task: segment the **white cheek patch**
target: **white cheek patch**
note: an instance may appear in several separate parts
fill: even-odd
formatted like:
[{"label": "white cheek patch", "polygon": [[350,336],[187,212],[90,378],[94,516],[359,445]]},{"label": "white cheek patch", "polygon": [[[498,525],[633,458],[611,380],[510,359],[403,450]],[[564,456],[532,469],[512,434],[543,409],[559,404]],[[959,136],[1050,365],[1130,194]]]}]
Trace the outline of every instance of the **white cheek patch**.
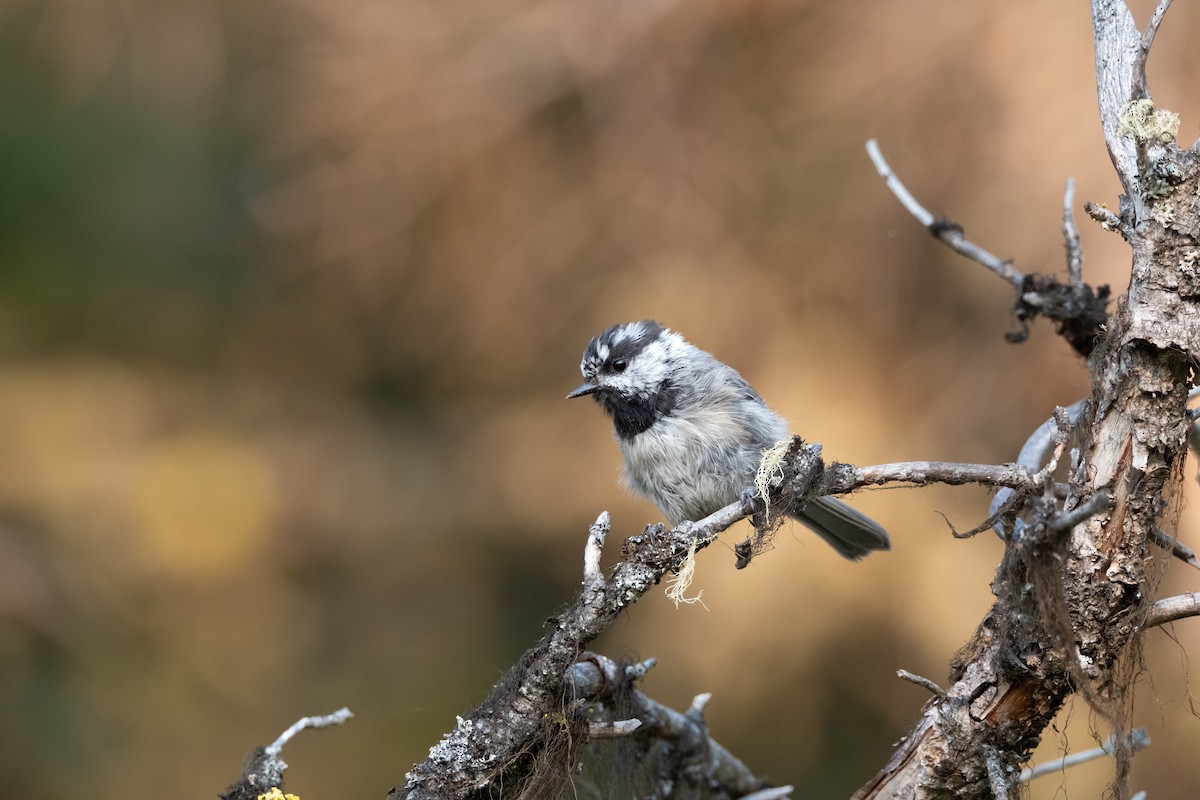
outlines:
[{"label": "white cheek patch", "polygon": [[625,372],[609,376],[605,380],[606,385],[626,396],[646,397],[657,390],[669,375],[671,365],[674,361],[674,355],[681,345],[686,345],[679,335],[665,331],[662,335],[649,344],[631,360]]}]

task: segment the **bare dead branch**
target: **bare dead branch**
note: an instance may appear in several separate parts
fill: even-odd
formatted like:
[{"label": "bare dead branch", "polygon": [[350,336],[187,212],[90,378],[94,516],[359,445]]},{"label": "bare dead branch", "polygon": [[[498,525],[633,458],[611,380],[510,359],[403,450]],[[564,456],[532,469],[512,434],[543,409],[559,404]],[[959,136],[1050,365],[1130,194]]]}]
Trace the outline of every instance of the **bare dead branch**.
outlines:
[{"label": "bare dead branch", "polygon": [[896,197],[904,208],[924,227],[928,229],[935,223],[935,217],[919,203],[895,174],[883,156],[876,139],[869,139],[866,144],[867,151],[877,171],[884,180],[887,187]]},{"label": "bare dead branch", "polygon": [[1094,290],[1086,282],[1078,287],[1062,283],[1051,275],[1032,273],[1026,276],[1024,284],[1014,304],[1014,315],[1021,326],[1020,330],[1006,333],[1004,338],[1012,344],[1027,341],[1029,334],[1029,321],[1041,316],[1054,321],[1057,333],[1065,339],[1077,353],[1085,357],[1090,356],[1108,321],[1107,307],[1110,291],[1106,284]]},{"label": "bare dead branch", "polygon": [[1165,598],[1156,601],[1149,609],[1142,627],[1146,629],[1187,617],[1200,616],[1200,592],[1186,594]]},{"label": "bare dead branch", "polygon": [[1088,201],[1084,207],[1086,213],[1095,221],[1099,223],[1104,230],[1111,230],[1122,231],[1124,226],[1120,217],[1105,206]]},{"label": "bare dead branch", "polygon": [[1159,546],[1168,551],[1176,558],[1196,569],[1200,569],[1200,560],[1192,549],[1183,543],[1178,538],[1168,534],[1160,528],[1156,527],[1151,531],[1151,539]]},{"label": "bare dead branch", "polygon": [[1144,98],[1144,62],[1137,59],[1143,38],[1121,0],[1092,0],[1098,96],[1107,147],[1125,191],[1116,219],[1093,214],[1122,231],[1134,254],[1128,289],[1111,317],[1096,314],[1090,330],[1095,349],[1088,361],[1092,398],[1071,459],[1068,501],[1111,491],[1112,511],[1103,515],[1100,498],[1064,515],[1054,508],[1057,492],[1031,496],[1030,526],[1041,532],[1075,523],[1068,536],[1039,536],[1027,546],[1009,547],[991,585],[997,599],[970,641],[955,656],[945,697],[928,700],[919,719],[881,771],[857,792],[855,798],[967,797],[988,798],[1010,791],[1003,784],[1068,698],[1078,692],[1115,731],[1113,797],[1127,799],[1132,747],[1126,737],[1142,627],[1129,621],[1153,622],[1196,612],[1192,598],[1146,609],[1162,573],[1145,554],[1155,529],[1169,525],[1178,506],[1187,442],[1186,395],[1200,351],[1200,278],[1180,279],[1180,264],[1200,261],[1193,232],[1200,223],[1194,201],[1198,180],[1188,158],[1174,144],[1173,115],[1133,101]]},{"label": "bare dead branch", "polygon": [[596,653],[584,652],[578,660],[569,667],[564,677],[565,682],[576,702],[603,701],[620,692],[642,678],[656,663],[656,659],[652,658],[634,665],[624,664]]},{"label": "bare dead branch", "polygon": [[904,680],[926,689],[937,697],[945,697],[945,690],[935,682],[928,678],[913,673],[903,669],[898,669],[896,673],[898,677]]},{"label": "bare dead branch", "polygon": [[1073,207],[1075,192],[1075,184],[1073,178],[1068,178],[1064,187],[1062,232],[1063,234],[1069,285],[1075,290],[1079,290],[1083,288],[1082,269],[1083,258],[1079,236],[1074,219]]},{"label": "bare dead branch", "polygon": [[1070,511],[1062,514],[1053,519],[1050,524],[1051,530],[1060,533],[1071,529],[1092,517],[1107,511],[1112,506],[1112,497],[1110,492],[1102,489],[1093,494],[1089,499]]},{"label": "bare dead branch", "polygon": [[1010,260],[1003,260],[968,240],[961,226],[948,221],[939,221],[913,197],[885,160],[875,138],[866,143],[867,151],[878,172],[887,186],[907,210],[933,235],[957,253],[980,264],[995,273],[1020,291],[1026,277],[1014,268]]},{"label": "bare dead branch", "polygon": [[318,729],[342,724],[354,716],[347,707],[327,715],[303,717],[287,729],[269,746],[257,748],[245,761],[241,778],[218,795],[223,800],[255,800],[272,789],[283,787],[283,774],[287,766],[280,756],[283,747],[300,731],[311,728]]},{"label": "bare dead branch", "polygon": [[344,707],[328,715],[303,717],[286,730],[270,745],[264,750],[267,755],[276,756],[280,753],[284,745],[301,731],[309,728],[318,729],[343,724],[354,716],[348,708]]},{"label": "bare dead branch", "polygon": [[639,679],[645,676],[651,668],[657,665],[657,659],[653,658],[649,658],[625,667],[625,675],[627,680],[631,681]]},{"label": "bare dead branch", "polygon": [[912,461],[883,464],[857,468],[844,464],[838,466],[850,470],[855,478],[843,484],[838,484],[834,493],[845,493],[864,486],[894,483],[905,483],[921,486],[937,483],[952,485],[976,484],[991,487],[1007,487],[1031,492],[1041,486],[1034,471],[1015,464],[1000,465],[929,461]]},{"label": "bare dead branch", "polygon": [[[1039,764],[1021,771],[1020,782],[1028,782],[1036,778],[1049,774],[1060,773],[1071,767],[1106,756],[1112,756],[1116,750],[1115,737],[1110,735],[1102,746],[1065,756],[1061,758]],[[1144,728],[1137,728],[1128,735],[1128,746],[1133,753],[1150,745],[1151,741]]]},{"label": "bare dead branch", "polygon": [[687,712],[681,713],[659,703],[632,686],[633,677],[627,666],[598,654],[588,653],[568,668],[564,678],[578,705],[590,707],[595,714],[608,714],[614,698],[619,698],[620,707],[612,708],[611,712],[637,717],[622,721],[640,723],[621,734],[604,729],[604,738],[618,738],[622,736],[656,737],[672,750],[665,762],[677,765],[678,774],[670,776],[671,781],[685,780],[720,787],[731,796],[738,797],[767,788],[766,783],[710,736],[701,713],[713,695],[706,693],[697,695]]},{"label": "bare dead branch", "polygon": [[[682,564],[687,555],[710,545],[720,533],[753,511],[739,500],[697,522],[685,522],[671,530],[656,525],[625,541],[621,560],[598,583],[592,565],[598,562],[605,519],[603,513],[588,533],[585,585],[570,605],[548,623],[551,629],[495,686],[487,699],[454,727],[406,777],[405,787],[394,789],[389,797],[409,800],[462,798],[519,764],[526,755],[543,747],[557,730],[548,728],[545,719],[567,719],[565,673],[585,646],[609,626],[622,611]],[[818,447],[814,458],[810,448],[802,451],[801,468],[808,470],[810,484],[821,467]],[[508,782],[520,782],[521,774],[507,776]]]},{"label": "bare dead branch", "polygon": [[1011,343],[1025,342],[1029,335],[1029,321],[1041,315],[1055,321],[1058,331],[1079,354],[1089,356],[1107,317],[1108,286],[1101,286],[1095,291],[1074,273],[1069,274],[1069,283],[1064,285],[1051,276],[1039,274],[1024,274],[1014,268],[1010,260],[1003,260],[968,240],[961,226],[948,220],[936,220],[910,193],[888,165],[875,140],[871,138],[866,145],[869,156],[888,187],[910,213],[934,236],[956,252],[984,266],[1012,285],[1016,291],[1014,314],[1021,326],[1019,330],[1007,333],[1005,338]]},{"label": "bare dead branch", "polygon": [[589,529],[589,534],[584,553],[584,571],[583,584],[585,588],[595,591],[602,587],[603,577],[600,567],[600,562],[605,539],[611,527],[611,520],[607,511],[603,511]]},{"label": "bare dead branch", "polygon": [[[573,602],[549,622],[551,629],[494,688],[487,699],[452,729],[407,776],[405,788],[392,791],[392,799],[461,798],[513,765],[552,734],[543,719],[570,719],[564,675],[586,645],[613,623],[620,613],[682,564],[689,554],[710,545],[723,530],[762,509],[761,497],[749,502],[740,499],[701,520],[683,523],[671,530],[656,525],[624,541],[621,560],[605,576],[597,569],[609,522],[603,513],[590,528],[585,548],[584,584]],[[806,445],[796,438],[790,456],[779,466],[784,479],[773,490],[772,505],[806,501],[818,495],[845,493],[870,485],[893,483],[924,484],[934,482],[1014,487],[1030,492],[1043,484],[1025,468],[1014,465],[957,464],[944,462],[911,462],[862,468],[842,463],[825,466],[819,445]]]},{"label": "bare dead branch", "polygon": [[785,800],[790,797],[794,791],[794,787],[790,786],[775,787],[758,791],[744,796],[739,800]]},{"label": "bare dead branch", "polygon": [[588,725],[588,736],[593,739],[601,739],[622,738],[635,732],[642,727],[641,721],[636,719],[628,719],[606,722],[593,722]]},{"label": "bare dead branch", "polygon": [[1160,0],[1156,7],[1148,24],[1140,39],[1137,55],[1133,66],[1135,79],[1141,83],[1134,90],[1138,96],[1148,96],[1145,77],[1147,60],[1156,35],[1166,11],[1170,7],[1172,0]]},{"label": "bare dead branch", "polygon": [[1139,60],[1141,36],[1130,12],[1122,0],[1092,0],[1091,6],[1096,50],[1096,66],[1098,97],[1105,140],[1112,160],[1127,196],[1137,196],[1137,151],[1132,139],[1122,137],[1119,133],[1121,111],[1131,100],[1145,95],[1144,72],[1137,74],[1137,66],[1140,62],[1144,69],[1144,59]]},{"label": "bare dead branch", "polygon": [[694,696],[691,704],[686,714],[690,717],[697,720],[702,719],[703,711],[711,701],[712,697],[712,693],[705,692]]}]

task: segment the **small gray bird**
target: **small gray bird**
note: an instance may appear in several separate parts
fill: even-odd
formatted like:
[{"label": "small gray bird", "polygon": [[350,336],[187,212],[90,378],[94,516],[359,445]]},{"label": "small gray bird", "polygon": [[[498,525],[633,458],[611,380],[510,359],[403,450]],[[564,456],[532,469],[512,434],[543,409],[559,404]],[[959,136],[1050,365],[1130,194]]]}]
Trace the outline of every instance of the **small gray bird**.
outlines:
[{"label": "small gray bird", "polygon": [[[738,499],[745,488],[752,485],[764,451],[790,435],[788,423],[766,406],[761,396],[733,369],[652,319],[612,326],[590,341],[579,365],[585,381],[568,398],[592,395],[611,417],[625,464],[623,479],[628,486],[650,499],[671,523],[698,520]],[[844,556],[855,561],[874,551],[891,548],[886,531],[873,520],[830,496],[809,501],[795,516]]]}]

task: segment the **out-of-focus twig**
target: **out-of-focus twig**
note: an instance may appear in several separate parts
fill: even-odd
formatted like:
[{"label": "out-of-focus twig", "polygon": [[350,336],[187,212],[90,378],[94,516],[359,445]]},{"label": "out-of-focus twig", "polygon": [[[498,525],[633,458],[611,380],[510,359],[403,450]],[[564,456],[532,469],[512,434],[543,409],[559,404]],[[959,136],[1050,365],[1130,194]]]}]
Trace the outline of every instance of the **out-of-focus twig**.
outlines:
[{"label": "out-of-focus twig", "polygon": [[946,220],[938,220],[921,204],[913,196],[895,174],[883,156],[876,140],[870,138],[865,147],[876,169],[890,190],[915,219],[933,235],[956,252],[984,266],[1020,290],[1026,277],[1013,267],[1011,261],[1001,259],[967,239],[961,226]]}]

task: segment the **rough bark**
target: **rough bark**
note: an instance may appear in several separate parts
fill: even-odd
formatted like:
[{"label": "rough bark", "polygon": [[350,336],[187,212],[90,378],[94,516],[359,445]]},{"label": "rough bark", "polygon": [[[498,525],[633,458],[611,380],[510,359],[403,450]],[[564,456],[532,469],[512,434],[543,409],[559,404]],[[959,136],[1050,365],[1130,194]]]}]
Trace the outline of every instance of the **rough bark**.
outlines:
[{"label": "rough bark", "polygon": [[[556,797],[547,787],[563,784],[574,768],[577,755],[588,734],[588,723],[573,687],[572,668],[586,644],[602,632],[629,606],[733,524],[764,509],[760,498],[749,499],[729,505],[697,523],[686,522],[671,531],[657,525],[624,541],[621,560],[605,575],[600,568],[601,550],[608,531],[608,515],[603,513],[592,527],[585,550],[583,587],[571,603],[547,622],[547,633],[493,689],[486,700],[459,722],[406,777],[405,785],[390,792],[392,800],[485,797]],[[970,481],[1011,488],[1023,494],[1039,491],[1048,478],[1018,466],[912,462],[860,468],[845,464],[825,465],[819,445],[806,445],[797,438],[779,466],[769,491],[775,519],[783,519],[783,509],[816,497],[889,482],[962,484]],[[755,554],[772,531],[765,527],[736,549],[741,567]],[[716,797],[725,795],[710,793],[697,796]]]},{"label": "rough bark", "polygon": [[[1092,395],[1074,433],[1079,444],[1078,462],[1070,472],[1069,493],[1061,509],[1048,497],[1030,500],[1025,535],[1011,540],[992,587],[997,601],[952,666],[950,689],[927,702],[920,719],[886,767],[856,794],[855,798],[1018,797],[1018,770],[1066,698],[1079,691],[1117,730],[1116,742],[1123,742],[1136,649],[1162,571],[1161,552],[1150,546],[1156,527],[1173,531],[1190,423],[1185,403],[1200,344],[1200,294],[1196,268],[1200,208],[1195,154],[1175,146],[1170,117],[1146,104],[1144,61],[1166,3],[1161,4],[1147,33],[1139,32],[1123,2],[1092,3],[1097,52],[1097,85],[1105,139],[1124,188],[1117,228],[1132,247],[1131,279],[1091,360]],[[1110,496],[1107,509],[1063,531],[1071,511],[1103,491]],[[1128,746],[1118,747],[1114,794],[1127,798]]]}]

